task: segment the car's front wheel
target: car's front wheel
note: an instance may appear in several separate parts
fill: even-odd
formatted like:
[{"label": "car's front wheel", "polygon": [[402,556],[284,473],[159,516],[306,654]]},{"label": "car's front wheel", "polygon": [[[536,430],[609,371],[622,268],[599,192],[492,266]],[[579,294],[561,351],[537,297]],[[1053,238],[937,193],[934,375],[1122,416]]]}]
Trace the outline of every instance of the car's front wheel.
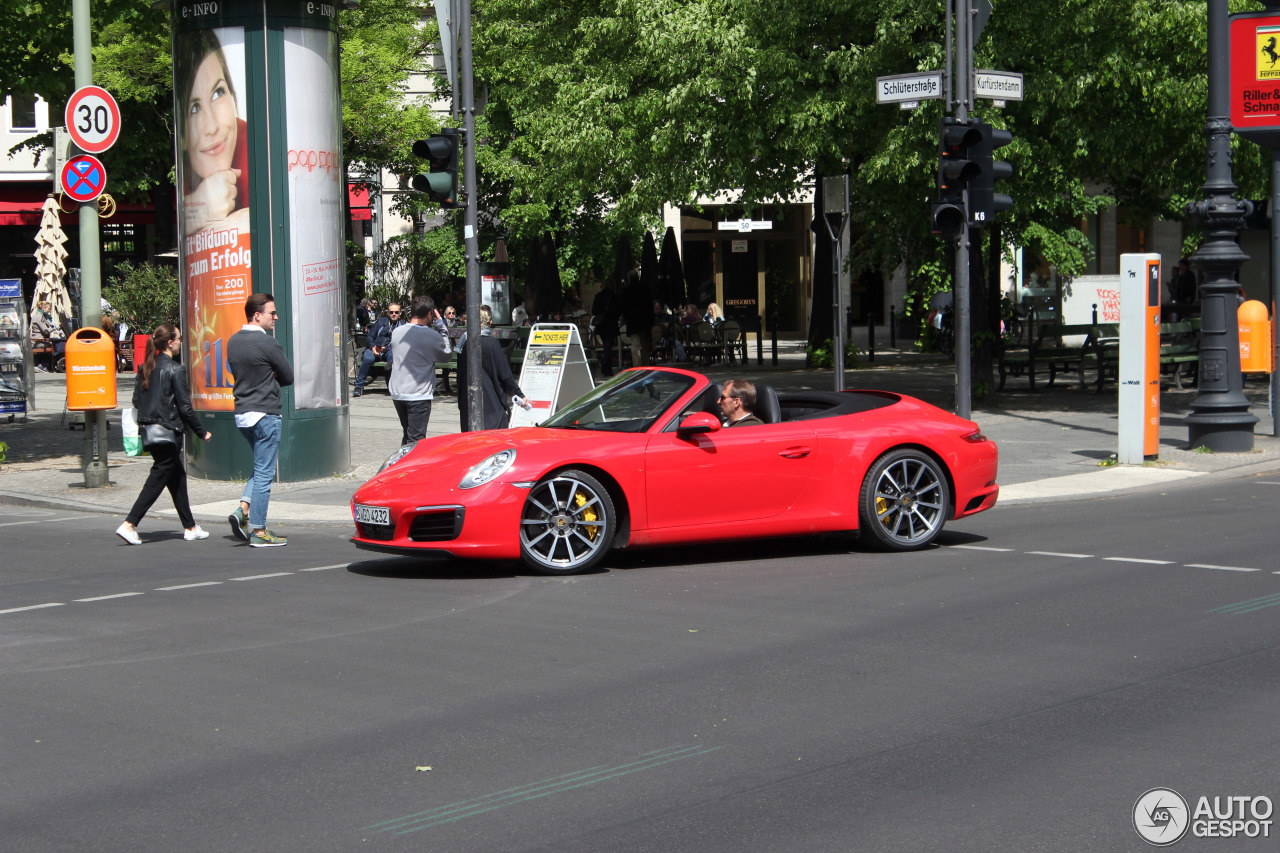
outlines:
[{"label": "car's front wheel", "polygon": [[615,532],[616,520],[614,505],[608,493],[600,483],[585,472],[568,470],[537,482],[530,491],[521,513],[520,542],[522,559],[534,571],[544,574],[576,574],[593,568],[608,551]]},{"label": "car's front wheel", "polygon": [[932,542],[941,531],[948,515],[949,491],[944,473],[938,462],[922,451],[906,448],[888,452],[879,458],[871,468],[863,483],[860,496],[860,529],[871,535],[877,544],[889,550],[902,551],[922,548]]}]

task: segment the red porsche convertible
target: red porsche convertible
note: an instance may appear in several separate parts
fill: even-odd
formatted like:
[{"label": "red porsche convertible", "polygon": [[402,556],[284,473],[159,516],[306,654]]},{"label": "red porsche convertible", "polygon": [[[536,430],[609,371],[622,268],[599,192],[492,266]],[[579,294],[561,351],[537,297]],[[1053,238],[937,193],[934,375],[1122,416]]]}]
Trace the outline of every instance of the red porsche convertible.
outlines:
[{"label": "red porsche convertible", "polygon": [[614,548],[857,530],[891,551],[923,548],[935,539],[946,521],[988,510],[997,501],[997,447],[971,422],[907,396],[877,391],[776,393],[769,385],[758,385],[756,411],[764,424],[723,429],[717,415],[720,386],[697,372],[665,367],[624,371],[537,426],[432,437],[401,448],[353,495],[354,544],[361,549],[401,554],[442,553],[458,557],[519,559],[543,574],[571,574],[589,570]]}]

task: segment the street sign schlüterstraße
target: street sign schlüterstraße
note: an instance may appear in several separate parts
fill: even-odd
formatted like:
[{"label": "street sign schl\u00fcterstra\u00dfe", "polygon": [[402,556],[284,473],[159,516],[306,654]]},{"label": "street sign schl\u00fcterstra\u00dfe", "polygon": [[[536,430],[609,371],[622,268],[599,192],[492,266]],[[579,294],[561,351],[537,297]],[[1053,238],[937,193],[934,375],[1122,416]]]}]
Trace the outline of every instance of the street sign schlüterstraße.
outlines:
[{"label": "street sign schl\u00fcterstra\u00dfe", "polygon": [[907,74],[878,77],[876,84],[876,103],[893,103],[943,98],[943,75],[940,70]]}]

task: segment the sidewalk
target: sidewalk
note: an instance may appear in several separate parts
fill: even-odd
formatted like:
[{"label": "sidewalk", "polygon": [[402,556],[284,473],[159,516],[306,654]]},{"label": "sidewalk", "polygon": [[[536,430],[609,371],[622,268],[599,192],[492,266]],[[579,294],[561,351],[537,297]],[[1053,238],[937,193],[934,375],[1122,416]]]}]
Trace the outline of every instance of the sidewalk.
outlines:
[{"label": "sidewalk", "polygon": [[[1102,466],[1117,450],[1116,392],[1113,385],[1101,394],[1083,391],[1071,379],[1031,394],[1024,379],[1013,378],[990,402],[975,403],[972,418],[1000,446],[1000,503],[1075,497],[1212,476],[1243,476],[1260,470],[1280,470],[1280,439],[1272,438],[1266,386],[1254,380],[1245,386],[1259,422],[1255,427],[1254,452],[1244,454],[1205,454],[1185,451],[1187,429],[1182,423],[1197,393],[1164,388],[1159,461],[1139,466]],[[35,409],[28,414],[28,422],[0,423],[0,440],[9,443],[8,461],[0,464],[0,503],[126,515],[140,490],[150,468],[150,458],[123,455],[118,410],[109,413],[109,488],[85,489],[81,465],[84,431],[63,424],[64,375],[38,374]],[[290,524],[350,524],[349,498],[399,444],[401,429],[383,381],[350,403],[352,469],[341,476],[296,483],[277,483],[273,488],[269,518],[285,532]],[[845,373],[845,387],[888,390],[913,395],[950,411],[954,402],[954,365],[938,356],[904,351],[880,351],[875,361]],[[757,365],[753,345],[748,366],[715,365],[703,371],[715,379],[740,378],[771,384],[778,390],[833,389],[833,372],[805,369],[802,343],[781,342],[776,366],[766,343],[763,364]],[[222,525],[242,491],[243,483],[191,478],[188,484],[196,519],[208,525]],[[456,397],[439,395],[433,405],[429,435],[442,435],[459,431]],[[118,375],[118,400],[126,403],[132,395],[133,375]],[[175,512],[164,494],[152,513],[173,519]]]}]

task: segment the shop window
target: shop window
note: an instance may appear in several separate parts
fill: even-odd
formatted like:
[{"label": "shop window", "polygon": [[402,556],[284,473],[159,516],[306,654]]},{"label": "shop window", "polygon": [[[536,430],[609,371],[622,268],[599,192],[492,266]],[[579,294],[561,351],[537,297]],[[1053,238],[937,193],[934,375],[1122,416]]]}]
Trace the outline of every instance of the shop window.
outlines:
[{"label": "shop window", "polygon": [[109,254],[124,254],[131,255],[137,253],[137,243],[135,231],[135,226],[130,224],[102,223],[100,227],[102,252]]},{"label": "shop window", "polygon": [[15,93],[9,96],[9,103],[10,115],[9,128],[13,131],[36,131],[36,96]]}]

